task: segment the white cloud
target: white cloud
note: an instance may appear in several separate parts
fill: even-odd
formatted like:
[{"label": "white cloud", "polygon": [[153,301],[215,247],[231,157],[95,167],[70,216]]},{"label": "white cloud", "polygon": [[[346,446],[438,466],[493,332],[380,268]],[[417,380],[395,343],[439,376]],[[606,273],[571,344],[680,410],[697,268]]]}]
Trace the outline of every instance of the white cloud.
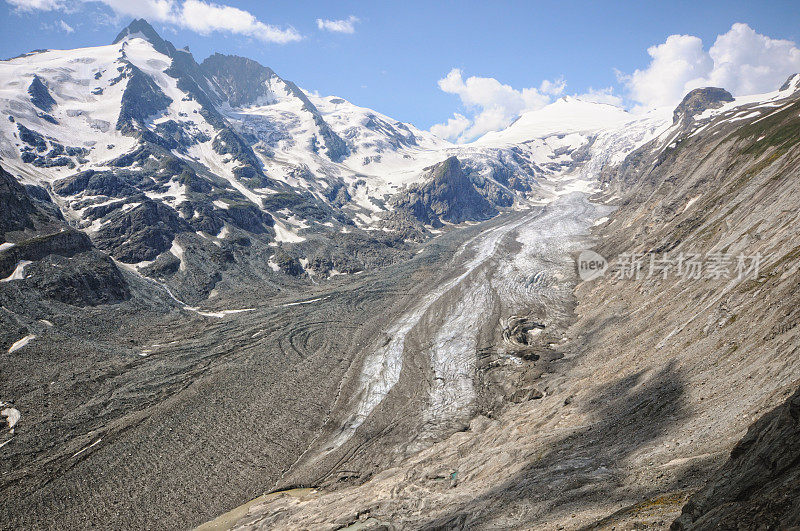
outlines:
[{"label": "white cloud", "polygon": [[74,32],[74,28],[68,24],[63,20],[59,20],[56,24],[57,27],[68,34],[72,33]]},{"label": "white cloud", "polygon": [[539,88],[540,92],[554,96],[557,96],[563,93],[566,87],[566,81],[563,76],[558,79],[554,81],[544,80],[541,84]]},{"label": "white cloud", "polygon": [[262,22],[248,12],[234,7],[204,2],[199,0],[186,0],[183,4],[176,23],[181,26],[205,34],[216,31],[228,32],[236,34],[246,35],[266,42],[285,43],[301,40],[302,36],[293,28],[282,29]]},{"label": "white cloud", "polygon": [[623,97],[614,94],[612,86],[601,89],[594,89],[590,87],[587,92],[577,95],[578,98],[585,101],[599,103],[608,104],[618,106],[623,106]]},{"label": "white cloud", "polygon": [[727,33],[718,36],[712,47],[706,51],[701,40],[697,37],[688,35],[671,35],[661,44],[647,48],[651,61],[646,69],[634,71],[631,75],[619,74],[620,80],[626,85],[631,99],[638,103],[640,109],[675,105],[691,89],[707,86],[718,86],[726,89],[735,95],[745,95],[776,90],[789,75],[800,71],[800,51],[792,41],[775,39],[759,34],[746,24],[735,23]]},{"label": "white cloud", "polygon": [[355,32],[355,24],[360,20],[356,17],[351,15],[346,19],[337,20],[321,19],[315,19],[319,30],[341,33],[352,34]]},{"label": "white cloud", "polygon": [[543,107],[551,102],[551,96],[557,96],[563,92],[566,84],[563,78],[555,81],[543,81],[539,87],[524,88],[519,91],[493,78],[472,76],[464,80],[462,70],[452,69],[446,76],[438,81],[438,86],[445,92],[458,95],[462,103],[473,116],[472,120],[461,114],[456,114],[444,124],[434,125],[430,130],[435,134],[459,142],[467,142],[490,131],[498,130],[507,126],[522,112]]},{"label": "white cloud", "polygon": [[262,22],[249,12],[235,7],[199,0],[112,0],[5,0],[11,5],[22,11],[45,10],[60,10],[67,9],[67,4],[76,5],[80,3],[100,3],[108,7],[118,16],[144,18],[151,22],[167,24],[191,30],[203,34],[215,32],[223,32],[246,36],[266,42],[281,44],[301,40],[303,36],[292,27],[282,28]]},{"label": "white cloud", "polygon": [[455,112],[453,117],[443,124],[436,124],[429,130],[435,135],[447,139],[456,139],[471,125],[471,121],[463,115]]},{"label": "white cloud", "polygon": [[176,17],[178,9],[174,0],[138,0],[134,1],[128,0],[85,0],[89,2],[98,2],[104,4],[113,10],[116,15],[138,18],[144,18],[151,22],[173,22]]},{"label": "white cloud", "polygon": [[39,10],[45,11],[56,10],[60,10],[65,8],[64,2],[61,0],[6,0],[8,4],[15,8],[16,10],[24,12],[31,12]]},{"label": "white cloud", "polygon": [[60,31],[69,34],[75,32],[74,28],[67,23],[63,20],[59,20],[53,23],[41,23],[41,29],[52,32],[55,31]]}]

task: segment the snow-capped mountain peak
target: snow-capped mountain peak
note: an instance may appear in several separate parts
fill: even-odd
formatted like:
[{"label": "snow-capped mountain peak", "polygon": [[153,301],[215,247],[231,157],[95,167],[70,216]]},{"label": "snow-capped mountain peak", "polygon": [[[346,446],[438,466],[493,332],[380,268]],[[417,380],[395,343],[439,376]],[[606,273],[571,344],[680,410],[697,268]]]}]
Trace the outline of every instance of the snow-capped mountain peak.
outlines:
[{"label": "snow-capped mountain peak", "polygon": [[474,142],[475,145],[494,146],[523,143],[535,139],[557,134],[594,132],[605,129],[613,129],[637,118],[620,107],[603,103],[591,102],[572,96],[565,96],[540,109],[528,111],[519,116],[513,123],[503,130],[486,134]]},{"label": "snow-capped mountain peak", "polygon": [[[425,203],[437,196],[427,194],[433,169],[448,159],[459,168],[459,185],[475,188],[468,196],[492,205],[466,204],[464,213],[496,212],[552,197],[562,177],[592,160],[593,172],[606,162],[591,149],[599,133],[635,119],[622,109],[568,97],[523,115],[507,129],[459,147],[424,131],[338,97],[305,91],[258,62],[239,56],[214,54],[198,64],[188,50],[178,50],[143,20],[134,20],[110,45],[72,50],[51,50],[0,62],[0,112],[9,118],[0,122],[0,155],[5,166],[26,183],[46,188],[68,219],[115,259],[151,273],[167,267],[178,246],[182,266],[213,251],[236,234],[244,234],[252,249],[299,245],[324,233],[342,234],[379,229],[418,236],[429,227],[448,220],[431,217],[441,206]],[[597,145],[615,144],[624,155],[645,137],[649,129],[638,136],[607,134]],[[298,265],[287,268],[294,274],[305,270]]]},{"label": "snow-capped mountain peak", "polygon": [[156,50],[165,55],[171,55],[175,50],[173,45],[169,41],[165,41],[145,19],[135,19],[117,35],[112,44],[118,44],[133,38],[140,38],[150,43]]}]

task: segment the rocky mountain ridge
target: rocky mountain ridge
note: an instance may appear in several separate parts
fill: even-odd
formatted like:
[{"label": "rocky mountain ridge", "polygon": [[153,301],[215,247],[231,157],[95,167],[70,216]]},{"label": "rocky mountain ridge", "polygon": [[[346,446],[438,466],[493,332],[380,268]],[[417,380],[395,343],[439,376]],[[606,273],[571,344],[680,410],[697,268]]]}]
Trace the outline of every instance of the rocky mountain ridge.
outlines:
[{"label": "rocky mountain ridge", "polygon": [[[243,253],[242,242],[264,253],[311,265],[278,270],[306,276],[327,276],[332,271],[358,271],[371,265],[362,260],[315,268],[341,260],[341,245],[329,242],[357,237],[392,255],[394,246],[375,230],[391,231],[397,241],[430,237],[430,217],[394,211],[394,205],[412,201],[416,186],[427,179],[427,168],[456,155],[469,179],[462,181],[472,203],[457,222],[483,220],[494,212],[552,198],[561,176],[591,161],[593,134],[574,127],[565,136],[554,123],[551,133],[531,132],[531,141],[521,146],[470,145],[454,146],[418,129],[335,97],[325,98],[303,91],[268,68],[246,58],[216,54],[197,64],[190,53],[161,38],[145,20],[134,20],[109,46],[63,51],[38,51],[0,64],[5,82],[0,103],[8,119],[0,128],[0,155],[6,168],[24,182],[48,189],[67,220],[114,258],[167,285],[187,299],[202,300],[218,282],[212,278],[188,280],[170,269],[172,244],[191,249],[180,263],[191,272],[195,263],[209,259],[219,263],[214,247],[232,247],[234,257]],[[600,117],[586,126],[590,129],[619,122]],[[249,275],[260,275],[261,266],[243,264]],[[593,104],[574,102],[585,113]],[[313,254],[302,243],[314,240]],[[142,220],[159,226],[145,229]]]}]

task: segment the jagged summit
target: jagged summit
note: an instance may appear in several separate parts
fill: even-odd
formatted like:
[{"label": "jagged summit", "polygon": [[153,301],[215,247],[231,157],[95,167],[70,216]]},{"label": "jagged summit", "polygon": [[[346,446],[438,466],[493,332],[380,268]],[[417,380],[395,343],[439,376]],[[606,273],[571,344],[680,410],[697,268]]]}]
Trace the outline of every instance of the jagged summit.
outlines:
[{"label": "jagged summit", "polygon": [[135,19],[117,35],[112,44],[117,44],[132,36],[140,36],[152,44],[156,50],[167,55],[171,55],[175,50],[174,46],[168,41],[164,40],[148,22],[143,18],[139,19]]},{"label": "jagged summit", "polygon": [[482,195],[477,191],[470,181],[459,159],[454,155],[430,168],[425,182],[410,187],[403,193],[395,197],[394,203],[396,210],[405,210],[421,222],[436,227],[442,226],[442,222],[459,223],[469,220],[480,220],[487,219],[497,214],[495,207]]},{"label": "jagged summit", "polygon": [[785,91],[790,90],[795,91],[800,89],[800,73],[796,73],[789,76],[784,84],[780,87],[779,91]]}]

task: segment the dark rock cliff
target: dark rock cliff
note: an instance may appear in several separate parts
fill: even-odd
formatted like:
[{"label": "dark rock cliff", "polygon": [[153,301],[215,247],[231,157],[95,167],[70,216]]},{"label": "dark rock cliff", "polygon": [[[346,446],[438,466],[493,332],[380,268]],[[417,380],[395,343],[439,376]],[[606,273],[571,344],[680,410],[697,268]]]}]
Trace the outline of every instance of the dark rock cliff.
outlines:
[{"label": "dark rock cliff", "polygon": [[745,435],[733,449],[727,462],[711,478],[705,487],[691,497],[684,507],[681,515],[672,525],[672,530],[701,529],[788,529],[800,524],[800,388],[790,398],[752,424]]},{"label": "dark rock cliff", "polygon": [[78,306],[86,306],[122,301],[130,296],[126,281],[111,259],[96,249],[86,234],[75,230],[68,226],[43,189],[23,187],[11,174],[0,168],[0,243],[8,241],[12,246],[0,251],[0,278],[8,278],[20,265],[24,265],[24,278],[2,283],[0,291],[0,299],[18,296],[17,289],[40,297]]},{"label": "dark rock cliff", "polygon": [[451,157],[432,167],[425,182],[413,185],[393,198],[394,207],[398,210],[406,210],[423,223],[436,227],[441,226],[443,221],[455,223],[484,220],[496,215],[497,211],[487,199],[478,192],[464,171],[457,157]]}]

